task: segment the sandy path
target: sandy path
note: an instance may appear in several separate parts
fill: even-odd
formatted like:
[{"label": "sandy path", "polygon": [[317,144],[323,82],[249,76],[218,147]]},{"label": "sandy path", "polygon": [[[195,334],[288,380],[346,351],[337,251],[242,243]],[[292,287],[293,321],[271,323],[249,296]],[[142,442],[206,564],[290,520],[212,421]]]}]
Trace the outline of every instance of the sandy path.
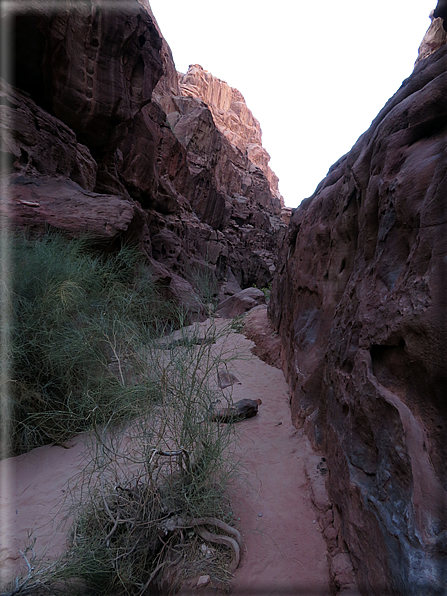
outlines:
[{"label": "sandy path", "polygon": [[[282,371],[268,365],[250,353],[250,349],[254,344],[242,335],[233,333],[226,340],[228,349],[244,353],[244,359],[232,362],[229,368],[242,382],[225,391],[231,391],[234,401],[243,398],[262,399],[257,417],[236,424],[237,454],[241,461],[243,471],[231,488],[233,509],[245,542],[241,564],[235,573],[233,593],[252,595],[309,594],[330,595],[326,544],[322,536],[311,501],[309,484],[306,478],[305,465],[313,455],[306,437],[291,425],[288,401],[288,389]],[[12,576],[24,562],[19,550],[23,550],[36,538],[35,553],[52,558],[66,546],[65,528],[59,526],[57,516],[68,480],[82,468],[83,437],[78,437],[69,443],[69,450],[58,447],[43,447],[21,456],[0,462],[0,524],[1,528],[0,567],[3,576]],[[215,594],[214,589],[209,586],[199,590],[203,594]]]},{"label": "sandy path", "polygon": [[[292,426],[290,418],[288,387],[282,372],[251,355],[249,359],[240,360],[233,363],[232,370],[242,383],[233,386],[233,400],[248,398],[262,400],[257,417],[237,423],[236,432],[238,440],[237,452],[247,476],[246,481],[242,476],[232,490],[233,511],[240,520],[240,526],[245,542],[245,550],[241,564],[235,574],[235,594],[271,595],[294,594],[329,594],[328,584],[329,580],[326,545],[316,520],[316,513],[311,503],[310,490],[305,471],[306,461],[312,451],[306,437]],[[239,343],[239,347],[253,347],[252,342],[244,338]]]},{"label": "sandy path", "polygon": [[[1,530],[0,547],[0,565],[1,579],[11,578],[20,570],[26,574],[26,565],[20,550],[24,553],[28,546],[35,544],[34,550],[36,555],[52,561],[66,545],[66,531],[61,522],[63,516],[58,515],[63,502],[68,480],[83,468],[85,445],[80,436],[67,443],[70,449],[54,446],[45,446],[14,458],[0,462],[0,526]],[[30,558],[32,553],[27,553]]]}]

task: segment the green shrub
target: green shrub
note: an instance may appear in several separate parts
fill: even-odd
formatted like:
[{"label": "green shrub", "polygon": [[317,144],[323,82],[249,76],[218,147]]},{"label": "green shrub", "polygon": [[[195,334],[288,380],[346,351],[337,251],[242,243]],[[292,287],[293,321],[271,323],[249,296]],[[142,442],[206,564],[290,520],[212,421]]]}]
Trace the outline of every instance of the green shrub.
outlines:
[{"label": "green shrub", "polygon": [[219,287],[215,271],[215,267],[205,259],[205,263],[197,262],[193,267],[191,263],[190,265],[185,267],[185,275],[188,280],[195,289],[202,304],[212,313],[217,305],[218,299]]},{"label": "green shrub", "polygon": [[145,361],[150,363],[152,377],[158,381],[160,399],[132,420],[116,425],[112,415],[109,423],[95,425],[87,458],[88,463],[79,475],[71,480],[67,496],[74,504],[72,510],[75,519],[69,551],[50,566],[32,560],[30,576],[17,579],[9,594],[33,594],[37,586],[52,594],[93,593],[99,595],[119,594],[140,595],[157,590],[176,589],[187,577],[208,574],[225,588],[232,577],[228,567],[234,556],[228,547],[210,544],[214,554],[208,561],[201,550],[204,525],[213,533],[235,532],[230,526],[233,516],[225,497],[228,481],[233,476],[236,465],[232,451],[234,432],[233,425],[214,423],[210,414],[215,402],[226,398],[216,385],[217,371],[237,355],[225,347],[225,337],[231,327],[218,331],[212,323],[203,336],[202,328],[194,326],[140,347]]},{"label": "green shrub", "polygon": [[[269,302],[272,288],[272,282],[269,282],[267,285],[259,289],[264,293],[267,304]],[[257,285],[253,283],[252,287],[258,289]]]},{"label": "green shrub", "polygon": [[[189,575],[210,573],[216,581],[227,582],[231,576],[225,567],[232,558],[226,547],[216,551],[213,561],[205,560],[199,548],[200,540],[194,529],[199,519],[234,521],[224,496],[227,484],[234,471],[235,464],[231,451],[234,434],[233,425],[216,424],[209,415],[214,403],[222,398],[222,392],[216,388],[217,369],[233,358],[219,343],[229,329],[219,332],[212,325],[205,335],[206,342],[196,343],[194,331],[185,332],[184,341],[177,340],[170,345],[152,343],[148,354],[156,375],[161,382],[162,398],[150,411],[111,433],[108,428],[100,428],[90,454],[90,467],[82,473],[75,488],[86,496],[76,513],[75,542],[66,560],[71,562],[71,569],[67,569],[66,576],[81,577],[98,594],[120,593],[141,594],[149,587],[179,583]],[[102,585],[95,584],[98,577],[96,572],[92,575],[89,564],[92,557],[103,562]],[[182,564],[180,569],[174,565],[180,560]],[[217,531],[211,524],[211,532]]]},{"label": "green shrub", "polygon": [[219,331],[212,321],[205,330],[198,325],[168,333],[185,321],[184,313],[160,297],[137,252],[127,247],[108,257],[94,252],[86,241],[68,241],[51,233],[35,243],[18,237],[11,246],[11,258],[14,268],[12,295],[11,391],[12,401],[12,446],[16,454],[47,442],[61,443],[73,435],[90,428],[91,446],[85,469],[72,482],[66,494],[73,502],[74,523],[70,550],[52,564],[27,559],[29,576],[17,578],[9,588],[8,595],[46,593],[142,594],[181,584],[185,577],[209,573],[214,580],[228,586],[228,563],[233,560],[229,547],[212,545],[215,555],[208,561],[200,550],[205,532],[234,534],[231,511],[225,499],[225,488],[236,467],[230,451],[233,443],[233,426],[213,422],[210,413],[217,401],[228,399],[217,387],[217,370],[238,356],[224,345],[230,326]]},{"label": "green shrub", "polygon": [[139,347],[174,323],[180,324],[181,314],[174,306],[159,298],[148,271],[138,262],[141,258],[135,249],[124,247],[115,254],[106,256],[93,251],[86,240],[66,240],[58,234],[48,234],[37,242],[16,237],[11,244],[12,282],[12,319],[10,357],[12,372],[9,390],[12,401],[12,451],[17,454],[48,442],[62,443],[75,433],[108,421],[111,415],[116,419],[132,416],[158,395],[152,378],[141,369],[148,367],[139,356]]}]

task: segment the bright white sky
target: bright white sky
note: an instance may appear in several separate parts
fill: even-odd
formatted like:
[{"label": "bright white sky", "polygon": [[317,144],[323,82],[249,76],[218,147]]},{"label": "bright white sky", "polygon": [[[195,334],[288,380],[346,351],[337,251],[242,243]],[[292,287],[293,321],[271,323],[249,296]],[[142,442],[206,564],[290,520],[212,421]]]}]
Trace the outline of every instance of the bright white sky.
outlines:
[{"label": "bright white sky", "polygon": [[190,64],[198,64],[242,93],[248,106],[261,124],[264,146],[271,156],[271,167],[279,177],[279,187],[287,206],[295,207],[305,198],[311,195],[332,164],[348,151],[388,100],[412,72],[419,45],[430,23],[428,15],[436,5],[436,0],[321,0],[317,2],[310,0],[149,0],[162,33],[172,50],[177,71],[186,72]]}]

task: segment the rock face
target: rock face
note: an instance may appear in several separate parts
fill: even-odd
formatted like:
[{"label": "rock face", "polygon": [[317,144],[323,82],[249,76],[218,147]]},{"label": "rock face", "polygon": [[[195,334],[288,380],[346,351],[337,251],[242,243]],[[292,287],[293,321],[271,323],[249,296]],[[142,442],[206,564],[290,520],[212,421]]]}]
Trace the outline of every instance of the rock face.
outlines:
[{"label": "rock face", "polygon": [[[261,167],[234,143],[230,142],[216,125],[210,108],[202,100],[182,94],[169,46],[163,38],[147,0],[129,0],[112,5],[107,0],[97,0],[84,4],[70,0],[64,0],[56,12],[47,3],[29,2],[14,8],[13,24],[16,62],[13,71],[14,87],[1,86],[2,150],[10,159],[10,180],[5,184],[10,193],[9,214],[14,227],[32,227],[37,232],[49,224],[73,235],[87,231],[93,238],[109,244],[132,236],[160,275],[180,287],[179,275],[197,285],[210,280],[214,296],[226,297],[253,283],[262,288],[272,280],[278,249],[286,227],[281,218],[281,200]],[[255,121],[245,106],[244,118]]]},{"label": "rock face", "polygon": [[444,27],[447,31],[446,23],[445,22],[447,18],[447,1],[445,0],[438,0],[437,5],[433,12],[433,13],[434,18],[442,18],[444,21]]},{"label": "rock face", "polygon": [[431,54],[438,50],[439,48],[447,43],[447,33],[444,28],[444,19],[440,17],[434,18],[434,10],[430,14],[431,23],[423,39],[419,48],[416,64],[420,61],[426,58]]},{"label": "rock face", "polygon": [[56,12],[47,5],[37,2],[27,3],[15,16],[15,85],[27,92],[36,103],[69,126],[83,144],[87,145],[98,164],[96,188],[99,192],[124,192],[115,170],[115,150],[119,141],[126,136],[128,123],[151,98],[152,91],[162,73],[161,39],[149,14],[136,0],[118,4],[111,10],[102,0],[83,6],[73,0],[65,0]]},{"label": "rock face", "polygon": [[[193,240],[196,252],[200,253],[215,269],[219,282],[229,288],[229,279],[235,279],[239,286],[246,287],[255,284],[260,287],[266,286],[272,278],[276,261],[275,249],[279,244],[285,232],[283,202],[278,190],[273,188],[265,171],[251,159],[243,142],[236,139],[235,135],[216,119],[211,95],[204,100],[199,93],[186,92],[182,76],[175,72],[169,47],[164,43],[165,75],[161,78],[154,91],[154,101],[166,111],[169,130],[163,134],[169,141],[160,162],[172,164],[164,176],[168,186],[186,198],[192,210],[212,231],[205,234],[206,242]],[[243,101],[245,118],[258,126],[257,138],[261,149],[261,141],[259,125]],[[181,230],[178,218],[175,224],[177,236],[192,240],[189,223],[187,231]],[[206,73],[215,86],[222,85],[236,96],[237,91]],[[178,247],[178,256],[186,255],[191,251],[183,242]],[[171,131],[180,147],[172,145]]]},{"label": "rock face", "polygon": [[119,237],[126,238],[133,233],[141,237],[144,220],[142,210],[136,203],[121,196],[93,193],[96,179],[97,165],[88,148],[78,143],[75,134],[68,127],[36,105],[29,97],[0,80],[0,118],[2,153],[8,156],[11,173],[5,183],[9,201],[2,204],[2,214],[8,215],[13,227],[24,228],[33,233],[43,233],[48,225],[67,232],[71,236],[88,235],[94,242],[110,244]]},{"label": "rock face", "polygon": [[254,117],[252,113],[248,108],[242,95],[238,90],[229,86],[226,82],[219,79],[198,65],[191,65],[186,74],[179,74],[179,85],[182,95],[200,99],[210,108],[214,121],[218,128],[231,144],[238,148],[251,162],[260,167],[268,180],[272,191],[276,197],[283,201],[278,189],[278,179],[269,166],[270,156],[262,145],[262,134],[259,122]]},{"label": "rock face", "polygon": [[96,181],[97,165],[88,148],[77,142],[76,136],[71,129],[39,107],[27,96],[0,79],[0,108],[1,150],[3,154],[9,158],[8,169],[23,174],[38,176],[43,175],[53,177],[60,176],[71,179],[87,190],[93,190]]},{"label": "rock face", "polygon": [[446,212],[447,172],[447,45],[419,63],[411,76],[405,81],[350,152],[334,164],[311,198],[304,201],[292,216],[272,292],[270,314],[283,342],[283,360],[292,390],[291,406],[294,423],[304,424],[315,445],[326,455],[329,472],[328,484],[334,505],[336,531],[350,551],[362,594],[443,594],[447,572],[447,473],[446,469],[447,303],[447,216]]},{"label": "rock face", "polygon": [[72,181],[54,178],[18,176],[12,178],[8,189],[9,201],[7,205],[8,213],[12,226],[28,230],[31,234],[43,234],[48,226],[64,231],[71,237],[88,236],[94,243],[110,245],[119,238],[126,239],[132,234],[141,234],[144,223],[144,215],[135,203],[114,195],[101,194],[85,190]]}]

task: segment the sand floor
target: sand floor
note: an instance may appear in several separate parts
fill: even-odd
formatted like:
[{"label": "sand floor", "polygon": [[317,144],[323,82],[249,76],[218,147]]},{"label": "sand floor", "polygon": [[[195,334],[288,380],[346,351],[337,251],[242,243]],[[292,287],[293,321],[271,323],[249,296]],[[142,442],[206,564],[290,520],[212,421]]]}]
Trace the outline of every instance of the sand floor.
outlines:
[{"label": "sand floor", "polygon": [[[253,343],[240,334],[232,333],[226,340],[228,349],[244,353],[243,358],[231,363],[230,369],[241,381],[230,389],[234,401],[242,398],[261,399],[258,416],[236,424],[237,447],[236,453],[242,464],[241,473],[231,488],[231,503],[245,544],[240,566],[235,573],[232,593],[256,595],[308,594],[329,595],[329,571],[326,546],[311,499],[310,487],[305,466],[314,465],[315,456],[306,437],[291,425],[288,390],[282,371],[266,364],[250,352]],[[83,468],[84,437],[80,436],[67,443],[68,449],[57,446],[45,446],[23,455],[0,462],[0,520],[1,530],[0,559],[2,577],[12,577],[21,569],[27,569],[22,553],[33,541],[36,554],[52,559],[66,547],[67,525],[60,524],[64,514],[60,509],[69,479]],[[202,594],[214,594],[214,588],[207,586],[197,591]]]}]

